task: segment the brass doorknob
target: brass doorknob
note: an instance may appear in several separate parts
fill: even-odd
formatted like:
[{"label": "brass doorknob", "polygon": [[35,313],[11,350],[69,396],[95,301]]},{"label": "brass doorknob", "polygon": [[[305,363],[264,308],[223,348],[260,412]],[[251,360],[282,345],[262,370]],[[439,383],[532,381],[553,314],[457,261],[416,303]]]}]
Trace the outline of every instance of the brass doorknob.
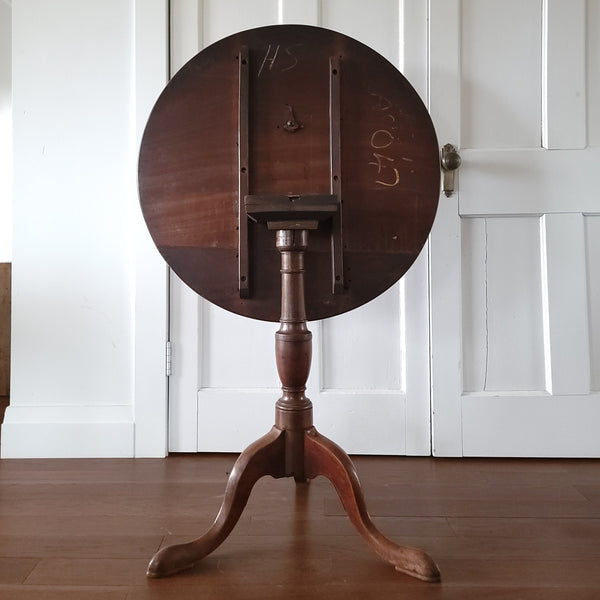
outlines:
[{"label": "brass doorknob", "polygon": [[457,150],[452,144],[447,144],[442,148],[441,163],[443,170],[451,171],[455,170],[460,167],[461,163],[461,158]]},{"label": "brass doorknob", "polygon": [[443,189],[444,193],[447,197],[451,196],[454,191],[455,183],[454,179],[455,179],[454,173],[460,166],[462,161],[457,149],[454,145],[448,143],[441,148],[441,165],[443,172]]}]

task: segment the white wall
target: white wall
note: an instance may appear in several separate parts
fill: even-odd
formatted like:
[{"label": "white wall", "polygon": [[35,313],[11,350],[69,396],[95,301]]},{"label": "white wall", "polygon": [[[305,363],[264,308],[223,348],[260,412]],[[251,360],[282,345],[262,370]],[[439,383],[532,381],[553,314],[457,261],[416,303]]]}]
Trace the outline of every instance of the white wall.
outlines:
[{"label": "white wall", "polygon": [[6,0],[0,0],[0,262],[10,262],[12,257],[11,197],[12,189],[12,155],[11,132],[11,44],[12,40],[11,29],[11,19],[12,11],[10,2]]},{"label": "white wall", "polygon": [[164,268],[145,231],[138,206],[136,184],[137,144],[148,112],[166,79],[166,0],[105,0],[101,2],[20,0],[13,5],[14,224],[11,406],[7,410],[1,436],[3,457],[165,455],[165,384],[161,348],[165,335],[166,286]]}]

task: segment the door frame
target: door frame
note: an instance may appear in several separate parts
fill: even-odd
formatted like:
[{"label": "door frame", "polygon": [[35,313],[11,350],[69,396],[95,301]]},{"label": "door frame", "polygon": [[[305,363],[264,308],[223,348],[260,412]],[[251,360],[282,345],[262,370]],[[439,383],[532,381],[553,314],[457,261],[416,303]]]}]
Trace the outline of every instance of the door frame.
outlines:
[{"label": "door frame", "polygon": [[[453,265],[461,257],[459,206],[459,174],[455,171],[455,192],[449,197],[441,195],[437,213],[430,237],[430,309],[432,444],[434,456],[462,456],[462,426],[460,397],[462,388],[461,309],[462,298],[460,277],[454,277],[456,271]],[[428,0],[428,13],[429,109],[441,145],[450,142],[460,147],[460,115],[459,74],[456,69],[459,64],[460,48],[456,32],[459,28],[460,0]],[[433,37],[430,31],[437,31]],[[436,428],[436,423],[444,425]]]},{"label": "door frame", "polygon": [[[132,187],[131,221],[133,225],[132,240],[132,277],[134,354],[132,381],[134,436],[132,452],[134,457],[163,457],[167,455],[167,426],[168,382],[165,371],[165,353],[168,324],[168,291],[167,268],[150,237],[140,210],[137,192],[137,182],[133,180]],[[135,89],[135,104],[132,108],[135,130],[133,134],[135,142],[134,151],[137,157],[145,124],[156,99],[168,81],[168,50],[169,0],[133,0],[135,54],[133,78]]]}]

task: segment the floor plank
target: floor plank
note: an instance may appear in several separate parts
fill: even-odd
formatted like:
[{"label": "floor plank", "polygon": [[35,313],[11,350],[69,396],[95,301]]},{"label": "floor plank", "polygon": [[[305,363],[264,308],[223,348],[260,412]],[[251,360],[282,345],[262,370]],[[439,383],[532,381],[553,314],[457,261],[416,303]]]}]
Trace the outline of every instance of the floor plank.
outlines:
[{"label": "floor plank", "polygon": [[106,586],[95,589],[88,587],[58,586],[6,586],[0,585],[0,597],[4,600],[127,600],[129,592],[128,588],[124,587],[111,588]]},{"label": "floor plank", "polygon": [[108,559],[104,558],[48,558],[39,561],[23,583],[27,585],[43,585],[47,586],[56,585],[85,586],[109,586],[139,584],[144,583],[144,575],[148,560],[141,558]]},{"label": "floor plank", "polygon": [[17,558],[10,556],[2,556],[0,563],[0,584],[9,584],[22,583],[36,566],[39,561],[35,558]]},{"label": "floor plank", "polygon": [[58,533],[54,535],[8,535],[0,534],[0,556],[25,557],[51,557],[56,556],[74,558],[78,557],[111,558],[125,558],[134,557],[145,558],[150,556],[158,550],[164,538],[162,535],[66,535]]},{"label": "floor plank", "polygon": [[229,599],[336,599],[497,600],[596,600],[600,594],[600,460],[509,460],[357,457],[355,461],[374,523],[392,540],[426,549],[442,569],[442,584],[427,584],[398,573],[371,552],[347,519],[331,483],[322,478],[298,487],[293,480],[260,479],[236,528],[224,544],[191,571],[163,580],[148,580],[145,575],[148,560],[160,546],[192,540],[208,528],[217,513],[235,457],[230,455],[176,455],[166,459],[0,460],[0,598],[33,600],[74,599],[96,600]]}]

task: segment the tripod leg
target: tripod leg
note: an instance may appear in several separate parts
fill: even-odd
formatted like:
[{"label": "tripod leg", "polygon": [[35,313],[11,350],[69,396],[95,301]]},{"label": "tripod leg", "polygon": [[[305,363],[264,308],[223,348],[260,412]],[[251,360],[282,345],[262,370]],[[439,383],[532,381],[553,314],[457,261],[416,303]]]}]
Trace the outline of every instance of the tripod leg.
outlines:
[{"label": "tripod leg", "polygon": [[312,478],[322,475],[326,477],[332,482],[351,521],[373,551],[386,561],[394,565],[396,570],[428,582],[440,582],[440,572],[433,560],[422,550],[398,545],[386,538],[375,526],[369,516],[354,465],[346,453],[333,442],[312,428],[306,432],[305,443],[305,465],[307,477]]},{"label": "tripod leg", "polygon": [[165,577],[190,568],[217,548],[229,535],[242,514],[254,485],[262,476],[269,475],[276,478],[285,476],[284,451],[285,433],[274,426],[270,432],[250,445],[239,457],[230,474],[221,508],[211,528],[201,537],[189,543],[174,545],[162,549],[152,558],[147,571],[148,577]]}]

